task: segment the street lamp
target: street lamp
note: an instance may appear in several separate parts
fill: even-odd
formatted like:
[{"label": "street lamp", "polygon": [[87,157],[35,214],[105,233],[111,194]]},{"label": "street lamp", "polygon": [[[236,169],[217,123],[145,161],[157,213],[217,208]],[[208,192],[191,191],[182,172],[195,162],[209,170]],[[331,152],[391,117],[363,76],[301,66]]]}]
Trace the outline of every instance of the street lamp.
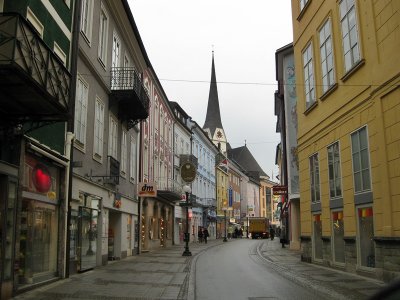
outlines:
[{"label": "street lamp", "polygon": [[225,228],[224,232],[225,231],[224,235],[223,242],[227,242],[227,207],[223,207],[222,209],[224,212],[224,216]]},{"label": "street lamp", "polygon": [[189,232],[189,193],[191,193],[191,189],[190,186],[186,185],[184,186],[183,187],[183,192],[185,192],[186,198],[186,221],[185,240],[185,249],[182,255],[183,256],[192,256],[192,254],[189,250],[189,241],[190,237]]}]

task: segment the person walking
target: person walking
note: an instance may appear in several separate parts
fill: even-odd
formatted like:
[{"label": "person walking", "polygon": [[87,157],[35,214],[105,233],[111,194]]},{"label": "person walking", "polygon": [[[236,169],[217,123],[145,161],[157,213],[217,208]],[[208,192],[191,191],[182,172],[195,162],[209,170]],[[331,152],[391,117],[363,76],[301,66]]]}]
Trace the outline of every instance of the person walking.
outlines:
[{"label": "person walking", "polygon": [[207,243],[207,238],[209,237],[209,233],[207,228],[204,228],[203,234],[203,238],[206,245]]},{"label": "person walking", "polygon": [[201,244],[203,241],[203,236],[204,238],[203,230],[202,226],[200,229],[199,227],[198,234],[198,240]]}]

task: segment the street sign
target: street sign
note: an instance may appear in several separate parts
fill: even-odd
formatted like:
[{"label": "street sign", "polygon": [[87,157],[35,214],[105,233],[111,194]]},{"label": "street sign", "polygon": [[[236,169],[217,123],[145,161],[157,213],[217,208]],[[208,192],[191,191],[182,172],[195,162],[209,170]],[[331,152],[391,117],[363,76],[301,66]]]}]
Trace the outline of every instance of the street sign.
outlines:
[{"label": "street sign", "polygon": [[273,191],[273,195],[287,195],[288,191],[288,187],[286,186],[279,185],[277,186],[273,186],[272,189]]},{"label": "street sign", "polygon": [[180,201],[179,206],[184,207],[191,207],[192,205],[192,203],[190,202],[181,202]]},{"label": "street sign", "polygon": [[180,171],[182,179],[186,182],[189,183],[193,182],[196,176],[196,171],[197,173],[196,166],[191,162],[185,162],[181,167]]}]

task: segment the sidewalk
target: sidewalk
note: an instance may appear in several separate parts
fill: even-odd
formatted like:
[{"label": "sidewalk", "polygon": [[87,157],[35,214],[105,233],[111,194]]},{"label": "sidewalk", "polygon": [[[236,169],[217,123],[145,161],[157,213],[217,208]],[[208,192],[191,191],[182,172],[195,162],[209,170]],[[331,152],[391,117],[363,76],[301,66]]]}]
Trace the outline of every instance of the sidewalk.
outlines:
[{"label": "sidewalk", "polygon": [[284,276],[297,283],[317,290],[326,294],[333,299],[367,299],[387,284],[380,281],[342,271],[305,262],[301,262],[300,258],[301,254],[300,251],[290,250],[287,245],[283,249],[277,238],[273,241],[268,240],[259,247],[258,251],[261,256]]},{"label": "sidewalk", "polygon": [[[14,298],[18,300],[27,299],[41,299],[45,300],[64,299],[194,299],[194,276],[190,275],[195,268],[195,263],[200,253],[211,247],[224,244],[221,238],[217,240],[209,240],[207,244],[189,243],[192,257],[183,257],[184,245],[178,245],[131,257],[118,261],[109,262],[109,264],[84,273],[76,274],[70,277],[19,295]],[[278,272],[288,279],[306,287],[312,288],[327,294],[327,298],[340,299],[365,299],[384,286],[382,282],[300,261],[300,252],[291,250],[287,248],[282,249],[278,239],[272,240],[259,240],[258,249],[261,263],[265,263],[269,267],[275,268]],[[238,240],[232,239],[227,242],[232,243]]]},{"label": "sidewalk", "polygon": [[184,245],[178,245],[167,248],[141,254],[117,261],[109,262],[109,264],[84,273],[76,274],[67,279],[63,279],[21,294],[13,298],[18,300],[27,299],[41,299],[45,300],[64,299],[118,299],[122,298],[129,299],[188,299],[187,294],[192,260],[201,252],[210,247],[222,244],[222,239],[216,240],[209,240],[207,244],[190,242],[189,247],[192,257],[183,257]]}]

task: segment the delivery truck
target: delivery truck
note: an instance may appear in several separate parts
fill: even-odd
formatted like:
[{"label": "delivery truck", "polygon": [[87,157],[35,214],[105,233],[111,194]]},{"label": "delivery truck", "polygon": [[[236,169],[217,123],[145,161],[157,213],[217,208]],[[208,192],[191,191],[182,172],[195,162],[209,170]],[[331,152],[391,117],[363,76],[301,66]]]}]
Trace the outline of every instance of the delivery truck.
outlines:
[{"label": "delivery truck", "polygon": [[269,238],[269,220],[268,218],[258,217],[249,217],[248,224],[249,229],[248,229],[250,234],[251,234],[252,239],[262,238],[264,239]]}]

